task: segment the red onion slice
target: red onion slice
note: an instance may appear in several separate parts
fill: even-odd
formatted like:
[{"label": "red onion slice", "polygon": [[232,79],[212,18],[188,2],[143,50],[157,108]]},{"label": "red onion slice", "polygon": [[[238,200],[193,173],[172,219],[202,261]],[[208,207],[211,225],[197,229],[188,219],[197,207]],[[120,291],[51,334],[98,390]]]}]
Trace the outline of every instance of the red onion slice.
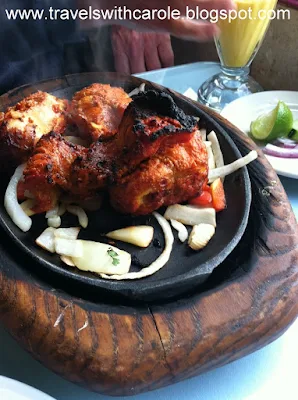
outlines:
[{"label": "red onion slice", "polygon": [[279,146],[283,148],[292,149],[296,147],[297,145],[298,144],[294,141],[288,138],[280,138],[273,142],[273,145]]},{"label": "red onion slice", "polygon": [[264,154],[276,157],[281,158],[295,159],[298,158],[298,147],[293,148],[291,149],[279,147],[276,146],[271,144],[268,144],[263,150]]}]

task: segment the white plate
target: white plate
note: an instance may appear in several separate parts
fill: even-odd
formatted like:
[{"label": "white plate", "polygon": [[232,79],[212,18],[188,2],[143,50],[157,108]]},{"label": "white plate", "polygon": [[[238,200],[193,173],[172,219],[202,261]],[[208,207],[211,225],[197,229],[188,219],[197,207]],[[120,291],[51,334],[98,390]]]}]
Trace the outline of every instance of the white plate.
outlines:
[{"label": "white plate", "polygon": [[0,399],[3,400],[56,400],[40,391],[20,382],[6,377],[0,376]]},{"label": "white plate", "polygon": [[[279,100],[285,102],[293,112],[294,120],[298,119],[298,92],[290,91],[268,91],[250,95],[234,101],[224,108],[224,109],[220,114],[245,133],[248,134],[251,122],[261,115],[271,110],[275,107]],[[290,159],[267,156],[268,160],[279,175],[285,176],[298,179],[298,159]]]}]

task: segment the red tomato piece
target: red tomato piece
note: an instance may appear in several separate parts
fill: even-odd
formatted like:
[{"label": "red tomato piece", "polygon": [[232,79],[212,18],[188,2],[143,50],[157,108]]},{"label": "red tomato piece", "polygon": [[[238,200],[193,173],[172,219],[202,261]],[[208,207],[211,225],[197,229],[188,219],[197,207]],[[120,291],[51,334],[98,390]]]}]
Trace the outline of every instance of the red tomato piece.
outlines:
[{"label": "red tomato piece", "polygon": [[207,191],[203,191],[201,195],[194,198],[189,201],[189,204],[193,205],[204,206],[209,206],[211,205],[213,200],[212,197],[211,193],[210,193]]},{"label": "red tomato piece", "polygon": [[211,187],[207,184],[206,183],[203,187],[203,191],[205,191],[209,193],[211,193]]},{"label": "red tomato piece", "polygon": [[213,202],[213,206],[216,211],[219,212],[225,209],[226,207],[226,200],[224,188],[222,180],[218,177],[211,185],[211,191]]}]

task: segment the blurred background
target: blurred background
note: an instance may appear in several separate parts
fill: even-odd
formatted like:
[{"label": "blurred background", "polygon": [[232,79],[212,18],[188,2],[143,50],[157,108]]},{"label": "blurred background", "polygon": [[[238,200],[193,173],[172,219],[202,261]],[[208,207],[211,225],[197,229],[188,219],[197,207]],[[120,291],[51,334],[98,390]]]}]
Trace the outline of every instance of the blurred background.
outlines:
[{"label": "blurred background", "polygon": [[[290,8],[291,12],[291,21],[277,20],[272,21],[267,35],[265,41],[252,65],[251,75],[267,90],[298,90],[298,0],[286,1],[279,1],[278,8]],[[86,52],[91,51],[93,59],[93,69],[103,71],[114,70],[112,48],[110,42],[110,28],[105,27],[95,31],[87,32],[90,42],[85,49]],[[213,42],[205,43],[198,43],[172,38],[172,43],[175,56],[175,65],[179,65],[199,61],[218,61],[216,50]],[[103,49],[101,43],[104,42],[109,44]]]},{"label": "blurred background", "polygon": [[[290,8],[291,12],[291,21],[277,20],[273,20],[263,43],[252,65],[251,75],[267,90],[298,90],[298,44],[297,40],[298,36],[298,1],[284,1],[279,4],[278,8]],[[175,53],[175,63],[180,64],[198,61],[217,61],[218,59],[214,43],[203,44],[199,44],[173,39],[173,45]]]},{"label": "blurred background", "polygon": [[[104,26],[75,32],[75,22],[54,23],[48,27],[46,22],[28,21],[17,22],[3,19],[4,13],[0,14],[0,94],[4,93],[14,87],[67,74],[94,71],[115,71],[115,67],[112,40],[112,27]],[[252,65],[251,75],[261,84],[265,90],[298,90],[298,0],[279,0],[278,7],[282,9],[290,9],[291,15],[291,20],[276,19],[272,21],[264,42]],[[175,57],[175,66],[199,61],[219,61],[213,41],[204,44],[172,38],[172,45]],[[0,0],[0,10],[18,4],[18,0],[11,2],[7,0]],[[48,4],[49,0],[38,1],[26,0],[22,4]],[[121,58],[122,43],[120,41],[119,53]],[[57,4],[61,3],[57,0],[50,4]],[[13,42],[14,46],[9,45]]]}]

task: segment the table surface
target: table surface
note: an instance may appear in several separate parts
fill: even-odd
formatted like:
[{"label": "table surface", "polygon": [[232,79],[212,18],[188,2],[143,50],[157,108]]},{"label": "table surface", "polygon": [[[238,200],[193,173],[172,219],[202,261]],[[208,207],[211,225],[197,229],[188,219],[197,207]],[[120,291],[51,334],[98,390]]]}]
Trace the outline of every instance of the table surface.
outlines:
[{"label": "table surface", "polygon": [[[277,400],[283,398],[287,400],[298,400],[297,384],[298,334],[298,319],[283,336],[268,346],[246,357],[220,368],[195,378],[152,392],[130,398],[134,400],[157,400],[161,399],[182,400],[186,399],[195,400],[262,400],[266,399]],[[12,378],[28,384],[52,396],[58,400],[105,400],[111,397],[96,394],[89,392],[70,383],[57,376],[39,364],[16,343],[0,325],[0,375]],[[183,93],[190,87],[196,91],[202,82],[220,70],[216,63],[195,63],[165,70],[149,72],[141,76]],[[297,218],[298,216],[298,181],[287,178],[281,178]]]}]

